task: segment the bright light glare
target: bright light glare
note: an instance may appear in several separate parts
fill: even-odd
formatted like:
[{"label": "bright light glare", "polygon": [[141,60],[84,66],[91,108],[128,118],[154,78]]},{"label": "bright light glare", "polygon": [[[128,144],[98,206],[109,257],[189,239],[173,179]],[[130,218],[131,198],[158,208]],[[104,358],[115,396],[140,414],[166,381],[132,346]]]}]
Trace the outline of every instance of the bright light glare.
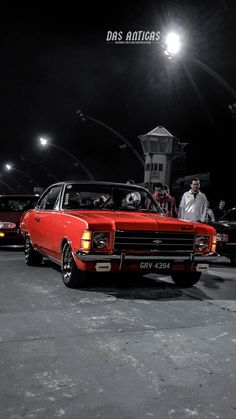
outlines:
[{"label": "bright light glare", "polygon": [[8,163],[6,165],[5,163],[5,167],[9,172],[12,168],[12,165]]},{"label": "bright light glare", "polygon": [[168,34],[166,38],[166,49],[168,53],[173,55],[177,54],[180,48],[180,44],[179,37],[176,33],[172,32]]},{"label": "bright light glare", "polygon": [[42,146],[46,146],[48,142],[49,141],[45,138],[41,137],[40,140],[40,142]]}]

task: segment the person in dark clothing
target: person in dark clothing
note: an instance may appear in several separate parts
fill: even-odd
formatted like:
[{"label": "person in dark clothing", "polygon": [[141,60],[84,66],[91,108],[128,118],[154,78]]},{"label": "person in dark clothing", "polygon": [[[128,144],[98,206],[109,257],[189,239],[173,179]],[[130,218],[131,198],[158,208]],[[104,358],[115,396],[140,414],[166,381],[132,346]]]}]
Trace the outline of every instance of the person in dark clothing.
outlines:
[{"label": "person in dark clothing", "polygon": [[173,216],[171,214],[171,208],[172,202],[170,196],[164,188],[162,183],[157,183],[155,186],[155,191],[154,189],[153,197],[155,201],[160,207],[165,214],[165,215],[169,216]]},{"label": "person in dark clothing", "polygon": [[213,208],[214,217],[215,215],[215,220],[217,221],[224,215],[226,211],[225,206],[225,200],[220,200],[218,207],[217,206],[214,210]]}]

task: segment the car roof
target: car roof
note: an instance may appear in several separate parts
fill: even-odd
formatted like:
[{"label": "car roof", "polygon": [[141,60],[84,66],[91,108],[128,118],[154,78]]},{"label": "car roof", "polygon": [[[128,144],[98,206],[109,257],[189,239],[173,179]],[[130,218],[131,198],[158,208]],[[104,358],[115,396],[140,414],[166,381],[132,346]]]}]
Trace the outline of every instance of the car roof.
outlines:
[{"label": "car roof", "polygon": [[122,187],[126,187],[127,189],[132,188],[139,190],[141,190],[146,189],[142,186],[128,183],[123,183],[104,181],[78,181],[72,180],[74,181],[63,181],[53,184],[49,186],[66,185],[77,184],[81,185],[85,185],[92,186],[90,185],[103,186],[107,186]]},{"label": "car roof", "polygon": [[14,199],[29,198],[38,198],[39,196],[40,195],[30,194],[3,194],[5,195],[0,195],[0,198],[10,198]]}]

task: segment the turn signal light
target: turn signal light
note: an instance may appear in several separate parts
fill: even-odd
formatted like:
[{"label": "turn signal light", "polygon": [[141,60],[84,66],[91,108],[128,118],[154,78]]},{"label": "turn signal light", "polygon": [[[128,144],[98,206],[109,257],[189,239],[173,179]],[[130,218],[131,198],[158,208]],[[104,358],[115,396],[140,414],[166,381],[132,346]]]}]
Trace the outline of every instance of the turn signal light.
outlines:
[{"label": "turn signal light", "polygon": [[213,234],[212,239],[211,251],[214,253],[216,252],[216,249],[217,237],[218,236],[214,235]]},{"label": "turn signal light", "polygon": [[88,253],[91,248],[91,246],[92,232],[88,230],[84,230],[81,237],[81,250],[86,253]]}]

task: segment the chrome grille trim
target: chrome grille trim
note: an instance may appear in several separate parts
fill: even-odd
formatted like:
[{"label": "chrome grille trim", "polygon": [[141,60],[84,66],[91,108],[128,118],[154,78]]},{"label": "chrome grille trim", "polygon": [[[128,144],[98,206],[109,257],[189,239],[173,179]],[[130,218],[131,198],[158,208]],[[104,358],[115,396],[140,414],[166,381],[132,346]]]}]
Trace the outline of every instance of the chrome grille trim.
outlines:
[{"label": "chrome grille trim", "polygon": [[[190,232],[177,232],[155,231],[120,230],[115,231],[115,237],[114,250],[121,251],[129,251],[133,250],[140,251],[153,251],[168,252],[166,251],[175,252],[192,252],[194,243],[194,233]],[[155,240],[158,241],[160,240],[160,243],[155,243]]]}]

